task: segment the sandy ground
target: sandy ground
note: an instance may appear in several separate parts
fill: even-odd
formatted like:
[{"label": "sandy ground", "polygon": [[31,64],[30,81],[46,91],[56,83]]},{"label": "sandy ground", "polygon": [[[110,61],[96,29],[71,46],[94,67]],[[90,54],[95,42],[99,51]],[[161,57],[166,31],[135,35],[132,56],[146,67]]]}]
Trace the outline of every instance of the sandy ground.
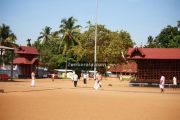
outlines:
[{"label": "sandy ground", "polygon": [[[36,79],[36,87],[30,87],[30,79],[28,80],[16,80],[16,82],[0,82],[0,89],[4,89],[5,93],[0,93],[0,120],[180,120],[180,88],[174,90],[171,88],[166,88],[164,94],[161,94],[158,87],[129,87],[127,82],[121,82],[116,79],[104,79],[102,88],[98,90],[93,90],[92,85],[93,87],[94,81],[92,80],[88,81],[88,85],[83,84],[82,80],[78,82],[78,87],[74,88],[71,80],[63,80],[57,79],[53,82],[49,79]],[[109,86],[110,83],[113,86]]]}]

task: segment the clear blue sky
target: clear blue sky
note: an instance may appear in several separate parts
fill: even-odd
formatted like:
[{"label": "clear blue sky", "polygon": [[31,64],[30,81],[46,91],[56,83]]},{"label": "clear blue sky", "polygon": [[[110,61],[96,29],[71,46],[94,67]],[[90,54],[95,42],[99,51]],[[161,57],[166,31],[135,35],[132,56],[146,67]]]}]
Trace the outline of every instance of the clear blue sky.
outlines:
[{"label": "clear blue sky", "polygon": [[[78,21],[77,24],[81,25],[84,29],[87,24],[85,23],[90,20],[93,23],[95,23],[96,7],[96,0],[0,0],[0,24],[4,23],[10,26],[11,30],[16,34],[17,38],[17,43],[21,45],[26,45],[27,43],[26,39],[31,38],[33,42],[38,38],[39,34],[45,26],[50,26],[52,29],[52,31],[58,30],[60,22],[63,18],[67,18],[71,16],[75,17]],[[98,23],[105,25],[109,29],[113,31],[122,30],[129,32],[133,40],[139,47],[142,41],[143,46],[147,41],[147,37],[150,35],[155,36],[160,33],[161,30],[168,25],[172,25],[173,26],[177,25],[177,20],[180,20],[180,0],[99,0],[98,19]]]}]

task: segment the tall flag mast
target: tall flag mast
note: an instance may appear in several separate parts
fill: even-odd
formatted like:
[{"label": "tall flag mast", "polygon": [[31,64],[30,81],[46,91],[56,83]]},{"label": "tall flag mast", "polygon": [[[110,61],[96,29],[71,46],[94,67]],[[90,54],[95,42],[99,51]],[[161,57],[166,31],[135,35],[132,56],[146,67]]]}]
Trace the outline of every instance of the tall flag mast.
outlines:
[{"label": "tall flag mast", "polygon": [[97,42],[97,28],[98,14],[98,0],[97,1],[96,12],[96,16],[95,29],[95,41],[94,54],[94,78],[95,80],[96,72],[96,60],[97,62],[96,54],[97,48],[96,50]]}]

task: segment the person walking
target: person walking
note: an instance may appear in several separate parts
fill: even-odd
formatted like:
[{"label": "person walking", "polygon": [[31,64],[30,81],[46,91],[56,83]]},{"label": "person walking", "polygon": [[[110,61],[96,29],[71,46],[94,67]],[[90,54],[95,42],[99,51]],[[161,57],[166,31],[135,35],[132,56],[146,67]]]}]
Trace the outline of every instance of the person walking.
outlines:
[{"label": "person walking", "polygon": [[75,73],[74,72],[73,79],[74,87],[77,87],[78,77],[79,76]]},{"label": "person walking", "polygon": [[159,86],[161,90],[161,93],[164,93],[164,88],[165,82],[165,78],[166,77],[162,76],[161,75],[160,82]]},{"label": "person walking", "polygon": [[89,81],[89,73],[87,71],[87,81]]},{"label": "person walking", "polygon": [[52,73],[52,82],[54,82],[55,74],[56,73]]},{"label": "person walking", "polygon": [[173,78],[173,88],[176,89],[177,85],[177,80],[175,76]]},{"label": "person walking", "polygon": [[87,74],[85,73],[83,73],[83,80],[84,84],[87,84]]},{"label": "person walking", "polygon": [[99,72],[98,79],[99,88],[100,87],[102,87],[102,76]]},{"label": "person walking", "polygon": [[100,73],[98,72],[96,75],[95,80],[94,89],[96,90],[100,87],[102,87],[102,82],[101,84],[102,78],[102,77]]},{"label": "person walking", "polygon": [[120,81],[122,81],[123,77],[121,72],[119,76]]},{"label": "person walking", "polygon": [[32,71],[31,76],[31,87],[35,87],[35,73],[36,72]]}]

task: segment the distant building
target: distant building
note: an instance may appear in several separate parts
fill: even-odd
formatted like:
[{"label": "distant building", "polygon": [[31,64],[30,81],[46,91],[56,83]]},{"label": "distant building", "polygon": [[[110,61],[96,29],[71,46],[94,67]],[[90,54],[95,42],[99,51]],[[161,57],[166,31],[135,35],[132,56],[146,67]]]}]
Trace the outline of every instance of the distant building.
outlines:
[{"label": "distant building", "polygon": [[[18,65],[19,71],[20,69],[20,73],[19,77],[23,78],[27,78],[31,77],[31,73],[32,71],[36,71],[36,67],[38,67],[40,63],[37,57],[39,56],[39,53],[37,49],[33,47],[25,46],[21,46],[16,49],[15,50],[16,57],[13,61],[14,66],[15,65]],[[36,74],[38,74],[37,71]]]},{"label": "distant building", "polygon": [[179,82],[180,84],[180,48],[139,48],[135,47],[137,48],[129,48],[128,53],[128,59],[135,60],[137,64],[137,74],[136,78],[137,82],[157,83],[159,83],[159,80],[161,75],[165,76],[166,82],[167,83],[172,83],[173,76],[176,76],[178,84]]},{"label": "distant building", "polygon": [[137,66],[136,62],[133,61],[129,61],[126,63],[119,64],[111,65],[108,71],[110,71],[114,74],[117,74],[119,77],[119,74],[126,75],[132,75],[137,73]]}]

